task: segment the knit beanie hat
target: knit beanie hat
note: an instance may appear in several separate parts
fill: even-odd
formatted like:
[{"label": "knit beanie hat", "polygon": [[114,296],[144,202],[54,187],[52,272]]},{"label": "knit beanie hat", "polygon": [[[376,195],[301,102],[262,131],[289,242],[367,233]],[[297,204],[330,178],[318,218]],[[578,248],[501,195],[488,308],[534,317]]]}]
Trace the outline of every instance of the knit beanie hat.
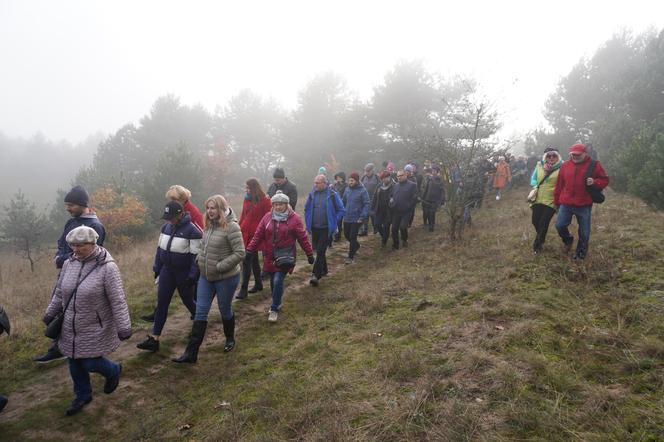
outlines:
[{"label": "knit beanie hat", "polygon": [[327,169],[323,166],[321,166],[318,171],[319,176],[320,175],[323,174],[321,175],[326,175],[327,173]]},{"label": "knit beanie hat", "polygon": [[405,172],[411,172],[412,174],[413,170],[413,166],[410,164],[409,164],[405,166],[404,169]]},{"label": "knit beanie hat", "polygon": [[549,152],[557,152],[558,154],[558,149],[555,148],[551,146],[547,146],[544,150],[544,152],[545,154]]},{"label": "knit beanie hat", "polygon": [[289,202],[289,197],[281,191],[277,191],[274,196],[272,196],[271,200],[272,204],[277,203],[284,203],[288,204]]},{"label": "knit beanie hat", "polygon": [[343,181],[346,181],[346,176],[345,172],[341,171],[339,172],[337,172],[334,176],[335,181],[337,179],[335,178],[341,177]]},{"label": "knit beanie hat", "polygon": [[89,196],[86,190],[82,186],[78,185],[75,186],[65,195],[64,202],[69,203],[75,204],[84,207],[88,207],[89,201]]},{"label": "knit beanie hat", "polygon": [[95,230],[87,226],[80,226],[73,229],[67,234],[66,239],[67,244],[82,244],[91,243],[96,244],[97,240],[99,236]]},{"label": "knit beanie hat", "polygon": [[350,178],[351,178],[359,182],[360,179],[359,174],[359,173],[355,171],[350,174]]},{"label": "knit beanie hat", "polygon": [[285,173],[283,169],[281,168],[275,168],[273,175],[273,178],[285,178]]}]

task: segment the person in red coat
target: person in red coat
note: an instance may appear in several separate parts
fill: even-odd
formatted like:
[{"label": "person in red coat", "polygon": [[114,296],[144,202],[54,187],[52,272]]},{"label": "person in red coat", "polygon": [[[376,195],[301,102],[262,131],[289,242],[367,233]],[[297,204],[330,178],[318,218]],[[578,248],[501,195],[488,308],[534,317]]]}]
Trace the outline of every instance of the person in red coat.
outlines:
[{"label": "person in red coat", "polygon": [[[249,245],[260,222],[265,215],[271,211],[272,207],[271,201],[266,195],[257,179],[251,178],[246,181],[246,192],[239,224],[241,229],[245,248]],[[239,299],[245,299],[249,293],[255,293],[263,290],[260,265],[258,253],[253,254],[245,257],[242,267],[242,281],[240,290],[236,297]],[[250,289],[248,289],[249,282],[252,271],[254,278],[254,286]]]},{"label": "person in red coat", "polygon": [[[256,254],[258,250],[263,250],[264,254],[263,270],[270,275],[270,282],[272,298],[272,304],[269,312],[268,321],[273,322],[277,320],[283,294],[283,283],[287,274],[292,273],[296,258],[296,249],[295,245],[297,241],[308,257],[309,264],[314,264],[314,253],[313,248],[307,236],[301,217],[290,208],[288,195],[278,191],[271,199],[272,210],[262,218],[246,250],[247,255]],[[280,256],[290,255],[292,258],[291,262],[282,266],[278,266],[274,259],[278,251]]]},{"label": "person in red coat", "polygon": [[191,201],[191,191],[180,185],[173,185],[167,190],[165,197],[169,200],[179,202],[183,207],[185,213],[189,214],[192,224],[202,231],[204,230],[203,217],[200,211]]},{"label": "person in red coat", "polygon": [[[566,248],[567,253],[571,251],[574,238],[570,233],[568,228],[574,215],[577,219],[579,236],[575,253],[573,259],[578,260],[586,257],[591,227],[591,213],[593,201],[587,188],[591,186],[598,190],[604,189],[609,183],[609,178],[599,161],[592,160],[587,153],[583,144],[575,144],[570,149],[570,161],[565,161],[559,170],[558,178],[554,192],[554,205],[559,207],[556,224],[556,228]],[[593,168],[587,178],[588,170],[592,163]]]}]

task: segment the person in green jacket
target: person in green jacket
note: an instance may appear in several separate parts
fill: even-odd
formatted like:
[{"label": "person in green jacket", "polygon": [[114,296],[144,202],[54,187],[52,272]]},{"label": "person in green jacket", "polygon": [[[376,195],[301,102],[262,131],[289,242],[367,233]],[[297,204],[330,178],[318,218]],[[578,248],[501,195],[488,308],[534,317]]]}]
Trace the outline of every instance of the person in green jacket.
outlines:
[{"label": "person in green jacket", "polygon": [[198,283],[198,295],[196,305],[196,311],[188,344],[183,355],[172,361],[180,363],[195,363],[207,328],[208,316],[215,294],[216,295],[222,319],[224,333],[226,340],[224,347],[224,352],[230,352],[235,346],[234,332],[235,328],[235,316],[231,306],[232,300],[240,280],[240,265],[245,256],[245,249],[242,234],[235,215],[222,195],[214,195],[207,199],[205,206],[204,232],[201,242],[201,247],[196,259],[200,272]]},{"label": "person in green jacket", "polygon": [[554,204],[554,192],[558,176],[559,170],[563,162],[559,153],[554,147],[547,147],[542,158],[536,165],[531,177],[531,186],[537,189],[537,198],[531,203],[532,217],[532,223],[536,232],[536,236],[533,245],[533,254],[538,255],[541,253],[551,219],[558,209]]}]

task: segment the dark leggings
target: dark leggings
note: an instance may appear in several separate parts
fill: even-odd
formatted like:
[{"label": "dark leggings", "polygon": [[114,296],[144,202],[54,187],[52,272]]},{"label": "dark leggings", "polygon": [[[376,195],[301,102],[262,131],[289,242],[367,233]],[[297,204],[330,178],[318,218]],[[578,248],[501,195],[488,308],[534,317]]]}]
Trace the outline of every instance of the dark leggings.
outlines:
[{"label": "dark leggings", "polygon": [[392,216],[392,234],[393,244],[394,248],[399,248],[400,244],[400,238],[402,242],[407,242],[408,238],[408,229],[409,221],[413,211],[406,211],[404,212],[394,211]]},{"label": "dark leggings", "polygon": [[551,219],[555,213],[554,209],[543,204],[534,204],[532,207],[532,223],[536,231],[536,237],[533,244],[533,249],[537,251],[541,249],[545,241]]},{"label": "dark leggings", "polygon": [[359,230],[362,225],[361,223],[350,223],[344,222],[344,226],[343,226],[345,238],[350,242],[349,251],[349,258],[353,259],[356,253],[359,249],[360,245],[357,239]]},{"label": "dark leggings", "polygon": [[316,256],[312,272],[318,279],[328,274],[328,268],[326,258],[326,251],[329,244],[329,231],[327,227],[321,229],[317,228],[312,228],[312,244],[314,247],[316,252]]},{"label": "dark leggings", "polygon": [[259,287],[262,286],[261,271],[259,257],[257,253],[255,253],[246,255],[243,261],[242,266],[242,280],[241,289],[247,289],[248,287],[251,275],[253,272],[254,280],[254,284],[258,285]]},{"label": "dark leggings", "polygon": [[153,335],[160,336],[166,321],[168,313],[168,309],[173,295],[176,288],[182,301],[193,317],[196,310],[193,294],[194,287],[186,283],[187,277],[186,273],[176,275],[172,270],[163,267],[159,275],[157,299],[157,307],[155,311],[155,315],[153,329]]}]

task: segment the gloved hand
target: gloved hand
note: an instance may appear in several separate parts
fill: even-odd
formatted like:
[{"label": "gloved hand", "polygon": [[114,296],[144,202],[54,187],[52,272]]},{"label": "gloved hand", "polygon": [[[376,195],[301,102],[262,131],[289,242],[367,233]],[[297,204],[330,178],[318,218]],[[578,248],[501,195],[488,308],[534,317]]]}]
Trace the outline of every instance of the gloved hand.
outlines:
[{"label": "gloved hand", "polygon": [[130,330],[128,331],[119,331],[118,334],[118,338],[122,341],[124,341],[128,339],[132,336],[132,331]]},{"label": "gloved hand", "polygon": [[313,265],[315,261],[315,259],[313,255],[311,255],[307,257],[308,261],[309,264]]}]

